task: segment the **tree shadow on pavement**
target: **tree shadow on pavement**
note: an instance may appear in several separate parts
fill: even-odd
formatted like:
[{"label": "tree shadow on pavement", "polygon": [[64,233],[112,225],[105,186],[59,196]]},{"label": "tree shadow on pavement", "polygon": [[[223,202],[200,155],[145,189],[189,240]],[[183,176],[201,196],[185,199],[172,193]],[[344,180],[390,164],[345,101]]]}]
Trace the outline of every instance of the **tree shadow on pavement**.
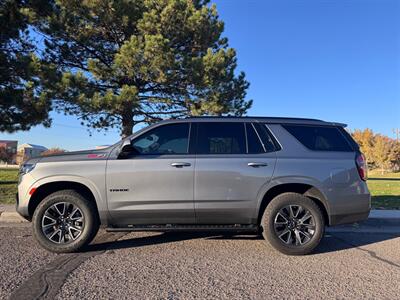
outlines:
[{"label": "tree shadow on pavement", "polygon": [[[114,250],[130,248],[137,248],[146,246],[172,243],[181,241],[198,239],[211,240],[249,240],[249,252],[251,249],[251,243],[254,241],[263,241],[263,237],[261,235],[253,234],[246,235],[242,234],[222,233],[202,233],[198,232],[190,233],[165,232],[163,233],[159,233],[127,239],[120,239],[116,236],[116,240],[103,242],[99,241],[88,246],[85,250],[85,252],[97,251]],[[380,242],[400,237],[400,233],[370,233],[348,232],[327,232],[321,242],[321,243],[316,249],[313,254],[320,254],[339,251],[348,249],[361,247]]]}]

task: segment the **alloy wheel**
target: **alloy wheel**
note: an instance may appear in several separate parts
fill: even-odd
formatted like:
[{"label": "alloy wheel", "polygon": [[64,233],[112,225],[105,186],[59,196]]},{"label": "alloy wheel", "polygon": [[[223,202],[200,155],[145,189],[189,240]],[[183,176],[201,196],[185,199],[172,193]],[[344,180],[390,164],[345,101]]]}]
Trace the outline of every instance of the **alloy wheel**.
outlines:
[{"label": "alloy wheel", "polygon": [[70,243],[77,239],[82,233],[85,223],[84,216],[81,210],[77,205],[67,202],[58,202],[48,207],[43,215],[41,225],[43,234],[45,235],[47,239],[54,243],[61,244],[65,244]]},{"label": "alloy wheel", "polygon": [[314,235],[316,230],[315,221],[314,217],[310,211],[300,205],[289,205],[280,209],[276,215],[274,219],[274,225],[275,233],[282,242],[287,245],[296,246],[301,246],[306,244],[311,240]]}]

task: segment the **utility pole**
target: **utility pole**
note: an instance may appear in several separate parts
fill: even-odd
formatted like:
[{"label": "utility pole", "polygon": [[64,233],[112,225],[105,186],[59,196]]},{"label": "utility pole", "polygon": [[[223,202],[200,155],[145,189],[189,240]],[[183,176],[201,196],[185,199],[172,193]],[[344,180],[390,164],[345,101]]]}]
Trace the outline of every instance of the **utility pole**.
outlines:
[{"label": "utility pole", "polygon": [[396,142],[399,142],[400,130],[399,128],[394,128],[396,129],[392,129],[393,132],[396,136]]}]

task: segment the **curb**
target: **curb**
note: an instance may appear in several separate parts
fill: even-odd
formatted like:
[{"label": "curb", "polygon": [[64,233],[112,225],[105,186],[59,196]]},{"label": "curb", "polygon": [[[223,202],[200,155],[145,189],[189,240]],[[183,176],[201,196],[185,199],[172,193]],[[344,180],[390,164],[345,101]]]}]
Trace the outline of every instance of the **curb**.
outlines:
[{"label": "curb", "polygon": [[398,218],[378,218],[372,217],[374,218],[369,218],[366,220],[355,224],[359,224],[360,226],[379,227],[389,226],[394,227],[392,226],[400,227],[400,219]]},{"label": "curb", "polygon": [[371,211],[368,219],[359,223],[362,225],[379,227],[388,226],[400,226],[400,210],[379,210],[373,209]]},{"label": "curb", "polygon": [[400,210],[391,210],[385,209],[387,210],[379,209],[373,209],[370,211],[369,218],[388,219],[400,219]]},{"label": "curb", "polygon": [[24,223],[29,222],[26,220],[22,217],[16,212],[13,212],[5,211],[0,213],[0,223]]},{"label": "curb", "polygon": [[400,219],[396,218],[368,218],[367,220],[360,222],[357,223],[357,224],[365,226],[374,226],[378,227],[387,226],[396,226],[400,227]]}]

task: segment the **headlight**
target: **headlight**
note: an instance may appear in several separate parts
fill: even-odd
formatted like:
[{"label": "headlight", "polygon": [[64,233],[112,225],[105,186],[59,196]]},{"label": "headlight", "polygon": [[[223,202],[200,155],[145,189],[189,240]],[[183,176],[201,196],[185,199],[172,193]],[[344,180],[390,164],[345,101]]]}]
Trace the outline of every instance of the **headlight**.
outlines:
[{"label": "headlight", "polygon": [[23,164],[20,169],[20,175],[24,175],[24,174],[28,173],[34,169],[35,165],[36,164]]}]

